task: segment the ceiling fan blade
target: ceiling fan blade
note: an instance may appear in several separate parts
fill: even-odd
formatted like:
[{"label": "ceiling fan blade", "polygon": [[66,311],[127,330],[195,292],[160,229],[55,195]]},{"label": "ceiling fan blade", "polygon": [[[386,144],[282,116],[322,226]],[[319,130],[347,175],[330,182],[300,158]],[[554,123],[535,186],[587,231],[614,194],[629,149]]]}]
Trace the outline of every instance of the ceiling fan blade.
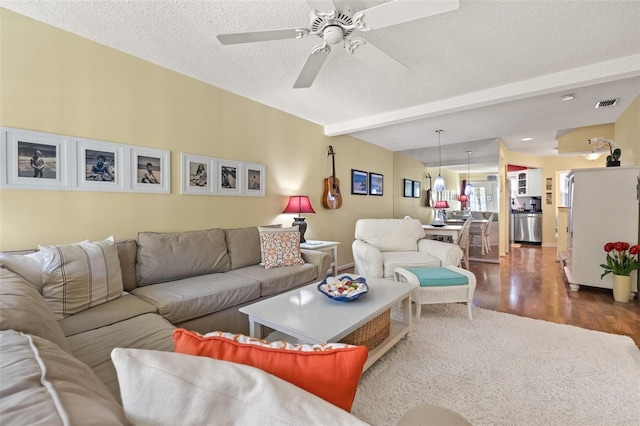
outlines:
[{"label": "ceiling fan blade", "polygon": [[360,39],[350,40],[350,44],[345,43],[345,47],[349,53],[350,53],[363,63],[375,69],[387,74],[400,74],[408,71],[408,68],[387,54],[370,43]]},{"label": "ceiling fan blade", "polygon": [[305,30],[295,29],[285,29],[262,31],[240,33],[224,34],[219,34],[216,36],[223,45],[238,44],[244,43],[268,41],[301,37],[306,35]]},{"label": "ceiling fan blade", "polygon": [[455,10],[459,8],[459,0],[442,0],[426,1],[404,0],[394,0],[359,12],[354,15],[354,22],[357,15],[363,14],[362,22],[366,28],[377,29],[399,24]]},{"label": "ceiling fan blade", "polygon": [[327,12],[331,11],[336,10],[335,4],[334,4],[333,0],[306,0],[306,2],[311,9],[320,12]]},{"label": "ceiling fan blade", "polygon": [[318,74],[323,64],[327,58],[330,52],[330,47],[314,48],[309,55],[293,87],[294,88],[306,88],[310,87]]}]

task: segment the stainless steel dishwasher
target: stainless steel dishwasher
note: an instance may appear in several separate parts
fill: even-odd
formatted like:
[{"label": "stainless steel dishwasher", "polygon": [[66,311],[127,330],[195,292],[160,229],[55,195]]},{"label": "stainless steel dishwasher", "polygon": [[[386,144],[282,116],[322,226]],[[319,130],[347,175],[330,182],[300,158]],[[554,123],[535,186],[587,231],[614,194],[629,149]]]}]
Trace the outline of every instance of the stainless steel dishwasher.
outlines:
[{"label": "stainless steel dishwasher", "polygon": [[535,212],[519,212],[513,214],[514,224],[514,242],[521,243],[542,244],[542,217],[541,213]]}]

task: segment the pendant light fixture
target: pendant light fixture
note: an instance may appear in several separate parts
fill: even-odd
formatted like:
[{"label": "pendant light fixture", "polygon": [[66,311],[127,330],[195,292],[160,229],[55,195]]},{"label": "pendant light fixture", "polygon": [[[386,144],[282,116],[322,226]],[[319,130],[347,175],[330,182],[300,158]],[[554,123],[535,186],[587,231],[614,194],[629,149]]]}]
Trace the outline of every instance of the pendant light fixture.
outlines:
[{"label": "pendant light fixture", "polygon": [[438,133],[439,159],[439,171],[438,176],[435,181],[434,183],[434,187],[435,191],[440,192],[445,191],[445,184],[443,179],[441,176],[441,145],[440,141],[441,133],[445,131],[443,130],[437,130],[434,132]]},{"label": "pendant light fixture", "polygon": [[471,184],[470,183],[470,165],[469,167],[470,161],[470,155],[471,151],[466,151],[468,156],[468,162],[467,160],[468,165],[467,180],[465,187],[464,192],[465,195],[470,198],[473,192],[473,188]]}]

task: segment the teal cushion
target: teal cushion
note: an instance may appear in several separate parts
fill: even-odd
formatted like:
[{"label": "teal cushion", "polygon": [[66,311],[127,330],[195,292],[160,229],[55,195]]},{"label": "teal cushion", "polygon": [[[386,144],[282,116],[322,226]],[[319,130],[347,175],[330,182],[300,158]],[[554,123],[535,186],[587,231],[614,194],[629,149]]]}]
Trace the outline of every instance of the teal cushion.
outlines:
[{"label": "teal cushion", "polygon": [[468,278],[464,275],[446,268],[407,268],[407,270],[416,275],[422,287],[429,287],[467,285],[468,283]]}]

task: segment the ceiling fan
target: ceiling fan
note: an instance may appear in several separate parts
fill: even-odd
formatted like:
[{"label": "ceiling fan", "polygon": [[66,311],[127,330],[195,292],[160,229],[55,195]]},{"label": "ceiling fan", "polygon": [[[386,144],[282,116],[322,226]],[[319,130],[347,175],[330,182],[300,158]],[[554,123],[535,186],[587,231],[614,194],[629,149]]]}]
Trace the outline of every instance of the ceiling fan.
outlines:
[{"label": "ceiling fan", "polygon": [[295,28],[228,34],[218,34],[217,38],[224,45],[267,41],[294,38],[301,38],[311,35],[319,36],[324,42],[312,49],[293,87],[298,88],[306,88],[311,86],[331,50],[331,46],[342,42],[346,51],[368,66],[386,73],[398,73],[408,70],[404,65],[363,39],[350,39],[346,38],[355,30],[364,32],[403,23],[454,10],[459,7],[459,0],[394,0],[366,9],[355,12],[347,1],[335,0],[305,0],[311,9],[309,20],[309,28]]}]

